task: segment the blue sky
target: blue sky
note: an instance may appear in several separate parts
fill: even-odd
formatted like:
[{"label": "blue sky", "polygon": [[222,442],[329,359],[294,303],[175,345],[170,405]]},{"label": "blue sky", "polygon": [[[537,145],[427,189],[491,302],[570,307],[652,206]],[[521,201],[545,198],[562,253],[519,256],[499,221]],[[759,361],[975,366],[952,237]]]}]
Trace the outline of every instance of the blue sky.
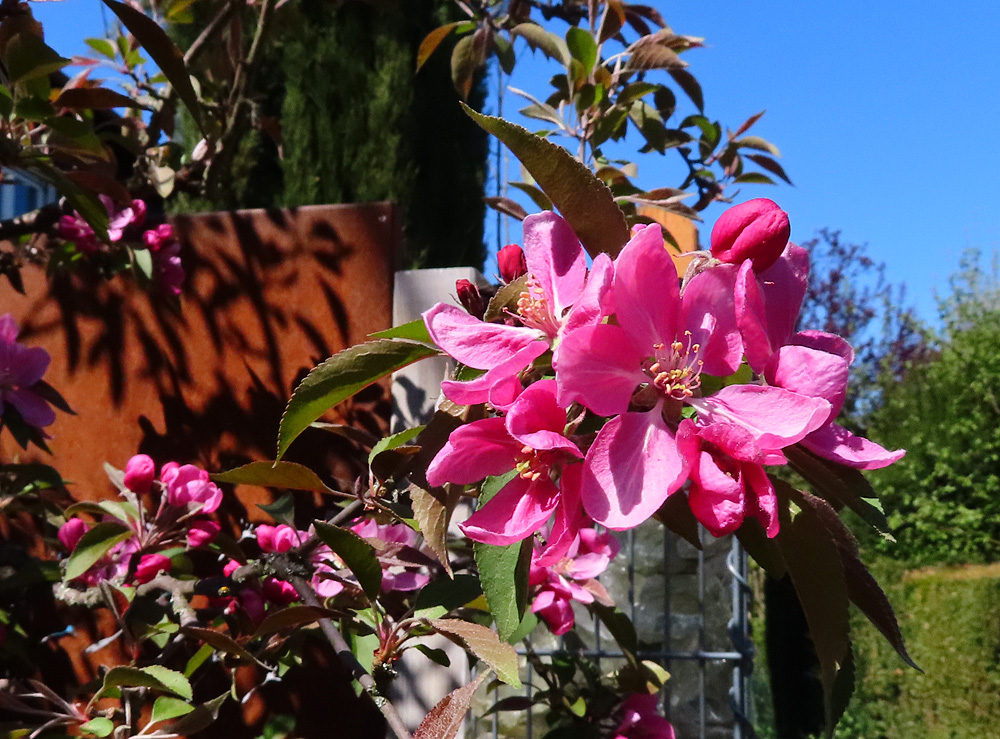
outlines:
[{"label": "blue sky", "polygon": [[[1000,245],[1000,204],[996,193],[1000,159],[1000,52],[1000,9],[991,3],[960,0],[946,5],[919,0],[906,3],[781,0],[757,0],[753,2],[673,3],[653,0],[675,32],[706,37],[706,46],[685,55],[705,91],[707,116],[735,127],[750,115],[766,108],[767,113],[754,130],[780,147],[783,164],[796,186],[746,186],[736,201],[761,196],[773,198],[790,213],[794,240],[808,239],[821,227],[840,229],[846,239],[869,244],[869,254],[887,263],[889,278],[907,283],[911,299],[927,319],[934,316],[933,290],[943,291],[963,249],[970,246],[992,251]],[[100,0],[66,0],[33,5],[51,45],[64,54],[82,51],[82,37],[102,31]],[[550,69],[526,52],[515,84],[544,97]],[[640,182],[649,187],[679,184],[666,161],[651,154],[640,161]],[[715,205],[705,213],[702,243],[722,208]],[[504,106],[507,113],[519,106],[509,93]]]}]

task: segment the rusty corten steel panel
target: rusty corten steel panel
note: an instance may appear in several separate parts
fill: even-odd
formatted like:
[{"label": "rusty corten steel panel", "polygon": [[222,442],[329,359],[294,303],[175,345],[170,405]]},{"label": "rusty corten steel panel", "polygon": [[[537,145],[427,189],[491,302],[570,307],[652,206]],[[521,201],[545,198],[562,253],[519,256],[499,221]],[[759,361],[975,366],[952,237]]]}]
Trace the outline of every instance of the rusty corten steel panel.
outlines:
[{"label": "rusty corten steel panel", "polygon": [[[309,206],[290,211],[247,211],[180,216],[170,219],[182,243],[182,259],[188,274],[178,313],[167,299],[139,288],[129,275],[106,281],[77,272],[47,280],[40,269],[25,269],[25,297],[4,286],[0,310],[13,312],[22,328],[21,341],[46,348],[54,358],[45,379],[61,392],[78,415],[62,414],[48,430],[55,462],[65,478],[74,481],[73,496],[81,500],[106,497],[110,490],[100,463],[106,460],[119,467],[138,450],[150,454],[159,464],[173,458],[219,471],[249,460],[274,458],[279,416],[297,381],[320,360],[390,325],[392,279],[400,241],[399,223],[390,203],[352,206]],[[360,402],[341,410],[349,419],[377,431],[384,427],[388,407],[384,386],[366,391]],[[318,444],[346,452],[350,447],[330,435],[315,435],[293,445],[291,458],[314,453]],[[333,476],[346,483],[353,478],[353,465],[334,459]],[[9,460],[19,451],[6,439],[2,457]]]},{"label": "rusty corten steel panel", "polygon": [[[48,279],[38,267],[23,270],[26,295],[16,294],[5,281],[0,287],[0,313],[12,312],[21,326],[21,342],[46,348],[53,358],[45,379],[61,392],[77,415],[59,414],[49,429],[52,457],[36,451],[24,454],[5,433],[0,445],[0,461],[35,459],[56,465],[77,501],[116,496],[101,467],[105,460],[120,468],[135,452],[147,452],[160,464],[171,459],[216,471],[274,456],[279,418],[292,389],[306,372],[328,356],[391,324],[393,278],[401,243],[400,221],[391,203],[340,206],[312,206],[291,210],[200,214],[170,218],[183,247],[181,254],[187,277],[178,311],[170,299],[139,287],[129,275],[106,280],[82,270]],[[287,695],[265,690],[272,710],[298,713],[301,736],[324,736],[329,705],[316,702],[317,688],[345,706],[354,696],[341,671],[329,651],[320,650],[308,658],[316,664],[332,663],[317,676],[306,671]],[[122,658],[116,644],[88,656],[82,648],[115,629],[106,610],[92,615],[76,612],[77,633],[64,638],[36,668],[55,684],[81,682],[96,676],[96,667]],[[333,434],[309,430],[292,446],[288,459],[307,462],[344,490],[362,469],[363,459],[349,442]],[[338,409],[339,420],[363,426],[379,436],[386,431],[390,409],[387,383],[369,389]],[[259,699],[228,711],[224,725],[211,729],[252,737],[267,711]],[[253,503],[270,501],[265,490],[241,486],[219,512],[224,518],[245,512],[253,521],[270,521]],[[356,706],[336,719],[359,721],[355,735],[377,734],[380,717]],[[303,492],[297,500],[319,512],[327,502]],[[56,624],[37,622],[39,637]],[[23,540],[27,530],[6,532]]]}]

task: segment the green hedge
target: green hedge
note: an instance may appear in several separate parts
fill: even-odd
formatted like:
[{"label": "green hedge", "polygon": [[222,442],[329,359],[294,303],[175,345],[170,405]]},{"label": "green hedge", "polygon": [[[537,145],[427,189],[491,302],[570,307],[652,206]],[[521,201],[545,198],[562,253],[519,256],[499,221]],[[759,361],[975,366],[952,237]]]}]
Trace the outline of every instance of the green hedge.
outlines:
[{"label": "green hedge", "polygon": [[1000,564],[929,569],[904,572],[896,565],[882,562],[874,569],[897,611],[910,653],[925,674],[907,668],[863,617],[857,617],[852,627],[857,665],[857,688],[850,706],[836,733],[839,738],[889,739],[977,739],[1000,735]]}]

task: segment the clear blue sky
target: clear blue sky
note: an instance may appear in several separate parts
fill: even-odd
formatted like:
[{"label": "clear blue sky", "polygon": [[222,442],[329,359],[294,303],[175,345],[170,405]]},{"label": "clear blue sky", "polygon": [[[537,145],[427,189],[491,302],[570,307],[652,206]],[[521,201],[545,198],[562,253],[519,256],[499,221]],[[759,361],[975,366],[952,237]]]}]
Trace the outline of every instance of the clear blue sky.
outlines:
[{"label": "clear blue sky", "polygon": [[[847,239],[868,243],[871,255],[888,263],[890,279],[907,283],[911,298],[926,318],[934,316],[933,289],[943,291],[963,249],[972,245],[989,251],[1000,246],[1000,205],[997,194],[1000,163],[1000,51],[1000,5],[965,0],[949,3],[774,0],[670,3],[653,0],[676,32],[705,37],[707,46],[685,55],[705,91],[707,115],[735,127],[753,112],[768,110],[755,131],[780,146],[783,164],[796,186],[746,186],[737,200],[760,196],[772,197],[790,213],[794,239],[808,239],[820,227],[840,228]],[[33,5],[46,28],[49,43],[64,55],[82,51],[82,36],[101,32],[100,0],[68,0]],[[678,184],[675,176],[653,155],[642,160],[640,182],[651,187]],[[543,96],[548,72],[519,76],[515,83]],[[722,208],[715,206],[706,211],[703,241]],[[514,111],[517,102],[507,94],[506,112]],[[522,68],[535,64],[527,53]]]}]

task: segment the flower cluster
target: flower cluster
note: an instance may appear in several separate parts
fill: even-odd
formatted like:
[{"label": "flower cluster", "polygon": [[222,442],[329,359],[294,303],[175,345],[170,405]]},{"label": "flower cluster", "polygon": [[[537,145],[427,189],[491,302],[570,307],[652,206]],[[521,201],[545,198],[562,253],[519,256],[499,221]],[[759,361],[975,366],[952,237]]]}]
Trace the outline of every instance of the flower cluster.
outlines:
[{"label": "flower cluster", "polygon": [[[222,502],[223,492],[211,481],[207,472],[194,466],[168,462],[162,466],[157,482],[155,464],[149,456],[140,453],[129,459],[121,479],[123,501],[95,505],[87,509],[100,516],[98,523],[114,523],[113,538],[103,539],[114,543],[75,580],[85,586],[93,586],[105,581],[137,585],[148,583],[161,573],[169,573],[173,566],[173,557],[185,551],[205,546],[213,542],[220,532],[220,524],[208,515],[215,512]],[[57,537],[66,550],[73,553],[86,535],[96,525],[72,516],[59,529]],[[159,505],[155,515],[150,517],[139,497],[152,492],[159,493]],[[99,547],[101,542],[90,542]]]},{"label": "flower cluster", "polygon": [[43,396],[39,392],[40,383],[51,361],[48,351],[39,347],[29,347],[17,342],[19,327],[11,314],[5,314],[0,317],[0,421],[7,407],[15,409],[25,423],[38,428],[50,425],[55,419],[55,413]]},{"label": "flower cluster", "polygon": [[[162,224],[152,229],[145,229],[139,237],[139,230],[145,222],[147,204],[141,199],[132,200],[127,206],[121,206],[106,195],[99,195],[100,200],[109,215],[108,240],[112,244],[132,239],[139,241],[152,255],[155,279],[165,291],[172,295],[179,295],[186,275],[180,259],[180,245],[174,236],[173,229],[169,224]],[[101,251],[101,243],[93,229],[77,211],[71,215],[63,215],[57,225],[57,233],[61,238],[74,243],[79,251],[90,256]]]},{"label": "flower cluster", "polygon": [[[580,530],[594,522],[619,531],[637,526],[658,511],[668,496],[685,489],[692,513],[714,536],[733,532],[748,518],[756,519],[771,538],[779,532],[778,500],[766,467],[786,464],[783,450],[796,443],[833,462],[865,470],[886,466],[904,454],[888,451],[834,423],[844,401],[853,351],[844,339],[824,332],[795,330],[808,278],[808,252],[789,242],[788,216],[773,202],[759,198],[726,211],[713,229],[711,250],[681,282],[658,225],[639,227],[614,261],[600,253],[588,270],[584,249],[567,222],[551,212],[524,219],[524,288],[517,303],[499,323],[487,323],[453,305],[438,304],[423,315],[430,337],[450,356],[482,373],[473,380],[443,382],[443,393],[456,404],[488,404],[497,415],[456,429],[426,471],[429,484],[469,483],[514,472],[505,486],[462,525],[471,539],[502,546],[534,534],[554,517],[544,556],[557,561],[566,554]],[[504,265],[517,264],[513,251],[506,252]]]}]

